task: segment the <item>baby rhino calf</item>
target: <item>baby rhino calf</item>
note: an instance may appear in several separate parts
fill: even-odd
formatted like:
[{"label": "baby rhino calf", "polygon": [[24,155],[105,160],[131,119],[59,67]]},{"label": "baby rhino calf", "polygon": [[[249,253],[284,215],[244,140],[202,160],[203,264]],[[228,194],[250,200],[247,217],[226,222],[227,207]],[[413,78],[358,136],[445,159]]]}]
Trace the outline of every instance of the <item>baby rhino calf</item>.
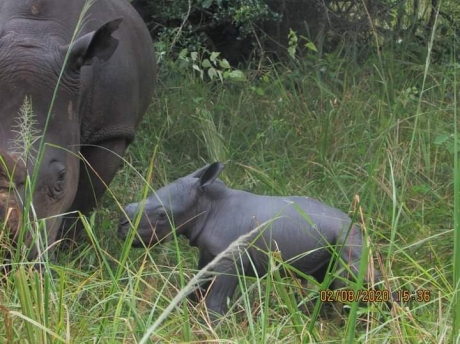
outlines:
[{"label": "baby rhino calf", "polygon": [[[177,235],[185,235],[192,246],[198,247],[200,254],[198,269],[202,269],[215,257],[241,236],[247,234],[264,222],[269,221],[264,227],[250,235],[241,254],[237,253],[224,257],[213,269],[213,274],[217,275],[206,297],[206,305],[209,311],[222,315],[226,312],[227,298],[232,296],[238,283],[237,272],[254,277],[256,269],[257,276],[263,276],[267,271],[269,260],[267,252],[278,251],[283,259],[297,270],[322,282],[336,251],[346,265],[341,277],[357,276],[362,252],[362,234],[345,213],[308,197],[279,197],[258,195],[228,188],[218,177],[225,166],[217,161],[160,189],[142,202],[127,205],[125,211],[130,221],[123,216],[120,222],[118,235],[124,240],[137,216],[141,217],[133,245],[138,247],[157,243],[172,237],[173,227]],[[329,288],[335,289],[343,286],[343,278],[337,278]],[[201,287],[209,288],[209,282]],[[376,280],[379,276],[375,271]]]}]

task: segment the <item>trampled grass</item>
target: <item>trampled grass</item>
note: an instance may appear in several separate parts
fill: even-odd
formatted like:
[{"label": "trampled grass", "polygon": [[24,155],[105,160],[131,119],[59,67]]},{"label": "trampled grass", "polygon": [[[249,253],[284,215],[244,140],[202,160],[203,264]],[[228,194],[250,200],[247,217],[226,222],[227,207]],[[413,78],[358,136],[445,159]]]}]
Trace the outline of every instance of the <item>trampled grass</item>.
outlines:
[{"label": "trampled grass", "polygon": [[[304,343],[308,342],[431,343],[452,343],[459,311],[454,309],[454,299],[459,287],[452,283],[460,265],[452,260],[454,245],[454,209],[458,217],[458,193],[454,194],[454,181],[458,191],[456,74],[456,68],[414,65],[383,55],[381,64],[370,61],[359,67],[345,64],[329,65],[324,73],[298,65],[294,68],[279,66],[248,73],[253,78],[243,83],[207,84],[192,76],[173,71],[164,71],[154,102],[125,158],[126,162],[104,199],[104,204],[94,215],[83,218],[88,240],[71,252],[59,252],[56,263],[47,263],[55,274],[36,275],[30,264],[17,260],[0,288],[0,336],[7,342],[50,343],[99,343],[180,342]],[[297,280],[281,277],[279,268],[290,269],[275,253],[271,257],[273,271],[263,279],[241,277],[238,292],[231,304],[230,311],[217,328],[212,328],[206,318],[206,309],[203,304],[193,305],[184,298],[174,307],[168,307],[196,273],[197,252],[180,237],[165,245],[136,250],[115,237],[122,205],[138,200],[159,187],[217,159],[227,163],[222,179],[231,187],[268,195],[308,195],[347,212],[366,229],[369,245],[366,250],[374,265],[382,271],[387,287],[396,292],[407,292],[415,298],[389,312],[383,304],[334,306],[328,313],[319,308],[318,291],[325,287],[311,279],[306,289],[302,289]],[[347,289],[361,289],[367,255],[357,283]],[[299,294],[307,312],[299,312]]]}]

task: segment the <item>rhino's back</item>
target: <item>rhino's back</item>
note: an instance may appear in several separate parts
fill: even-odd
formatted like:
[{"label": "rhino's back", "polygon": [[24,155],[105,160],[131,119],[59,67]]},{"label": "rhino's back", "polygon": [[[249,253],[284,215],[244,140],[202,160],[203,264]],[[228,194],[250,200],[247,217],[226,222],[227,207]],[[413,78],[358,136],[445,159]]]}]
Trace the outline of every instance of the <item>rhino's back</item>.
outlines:
[{"label": "rhino's back", "polygon": [[[344,212],[309,197],[295,196],[284,197],[274,196],[256,196],[251,203],[256,201],[261,202],[252,210],[256,217],[261,223],[278,217],[267,226],[262,236],[255,240],[255,244],[258,248],[278,250],[285,261],[289,261],[293,266],[307,274],[312,274],[328,263],[331,256],[331,249],[329,245],[334,246],[345,237],[350,229],[353,231],[353,235],[357,234],[355,228],[350,228],[351,220]],[[253,260],[259,268],[260,272],[264,272],[267,256],[258,249],[251,249],[250,253]],[[250,209],[248,204],[246,209]]]},{"label": "rhino's back", "polygon": [[263,223],[268,221],[269,225],[264,233],[265,239],[271,238],[292,247],[298,245],[304,247],[322,238],[333,244],[340,233],[348,230],[351,220],[345,213],[309,197],[293,196],[286,197],[257,195],[242,191],[232,190],[231,194],[211,207],[209,220],[206,226],[210,232],[214,232],[215,228],[219,228],[217,236],[222,237],[224,241],[232,241]]},{"label": "rhino's back", "polygon": [[[254,235],[255,246],[264,250],[268,249],[281,251],[284,260],[293,259],[309,253],[308,259],[297,259],[297,264],[305,271],[315,271],[318,267],[318,262],[327,261],[331,252],[325,248],[328,244],[335,245],[339,237],[345,236],[350,228],[351,220],[345,213],[309,197],[293,196],[288,197],[272,196],[265,196],[234,190],[231,195],[214,207],[206,229],[207,245],[216,248],[216,253],[221,251],[240,236],[247,233],[261,224],[268,221],[268,225],[260,232]],[[252,258],[262,266],[267,257],[257,249],[251,250]]]},{"label": "rhino's back", "polygon": [[306,224],[309,228],[313,223],[318,227],[329,230],[340,227],[344,224],[348,225],[351,223],[349,216],[342,211],[327,205],[313,198],[301,196],[270,196],[258,195],[242,191],[235,190],[229,198],[229,207],[235,209],[237,213],[241,214],[243,218],[255,218],[260,222],[264,222],[277,217],[281,219],[289,219],[302,224]]}]

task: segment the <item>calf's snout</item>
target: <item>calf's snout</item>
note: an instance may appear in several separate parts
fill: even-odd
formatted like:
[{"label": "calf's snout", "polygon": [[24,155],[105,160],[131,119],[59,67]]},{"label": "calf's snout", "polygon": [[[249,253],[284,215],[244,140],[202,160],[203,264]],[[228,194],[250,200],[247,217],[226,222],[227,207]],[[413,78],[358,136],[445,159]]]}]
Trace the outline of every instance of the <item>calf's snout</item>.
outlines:
[{"label": "calf's snout", "polygon": [[130,229],[130,222],[132,222],[136,215],[137,209],[137,203],[130,203],[132,204],[128,204],[124,209],[124,213],[121,216],[118,227],[118,236],[123,239],[125,239]]},{"label": "calf's snout", "polygon": [[138,203],[130,203],[132,204],[128,204],[124,209],[125,212],[128,217],[132,219],[136,214],[137,213]]}]

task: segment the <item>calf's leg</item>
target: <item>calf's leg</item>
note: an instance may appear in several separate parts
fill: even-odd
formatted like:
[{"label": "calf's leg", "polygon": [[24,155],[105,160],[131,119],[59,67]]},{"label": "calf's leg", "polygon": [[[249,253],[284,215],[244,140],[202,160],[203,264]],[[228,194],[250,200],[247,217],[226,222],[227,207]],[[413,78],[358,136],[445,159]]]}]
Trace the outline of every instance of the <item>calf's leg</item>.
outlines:
[{"label": "calf's leg", "polygon": [[230,260],[224,260],[219,263],[221,264],[213,270],[217,275],[211,285],[206,300],[206,304],[211,321],[213,322],[217,321],[219,317],[225,314],[227,310],[227,299],[231,298],[234,293],[239,281],[237,274],[236,276],[237,271],[235,267],[235,262]]}]

